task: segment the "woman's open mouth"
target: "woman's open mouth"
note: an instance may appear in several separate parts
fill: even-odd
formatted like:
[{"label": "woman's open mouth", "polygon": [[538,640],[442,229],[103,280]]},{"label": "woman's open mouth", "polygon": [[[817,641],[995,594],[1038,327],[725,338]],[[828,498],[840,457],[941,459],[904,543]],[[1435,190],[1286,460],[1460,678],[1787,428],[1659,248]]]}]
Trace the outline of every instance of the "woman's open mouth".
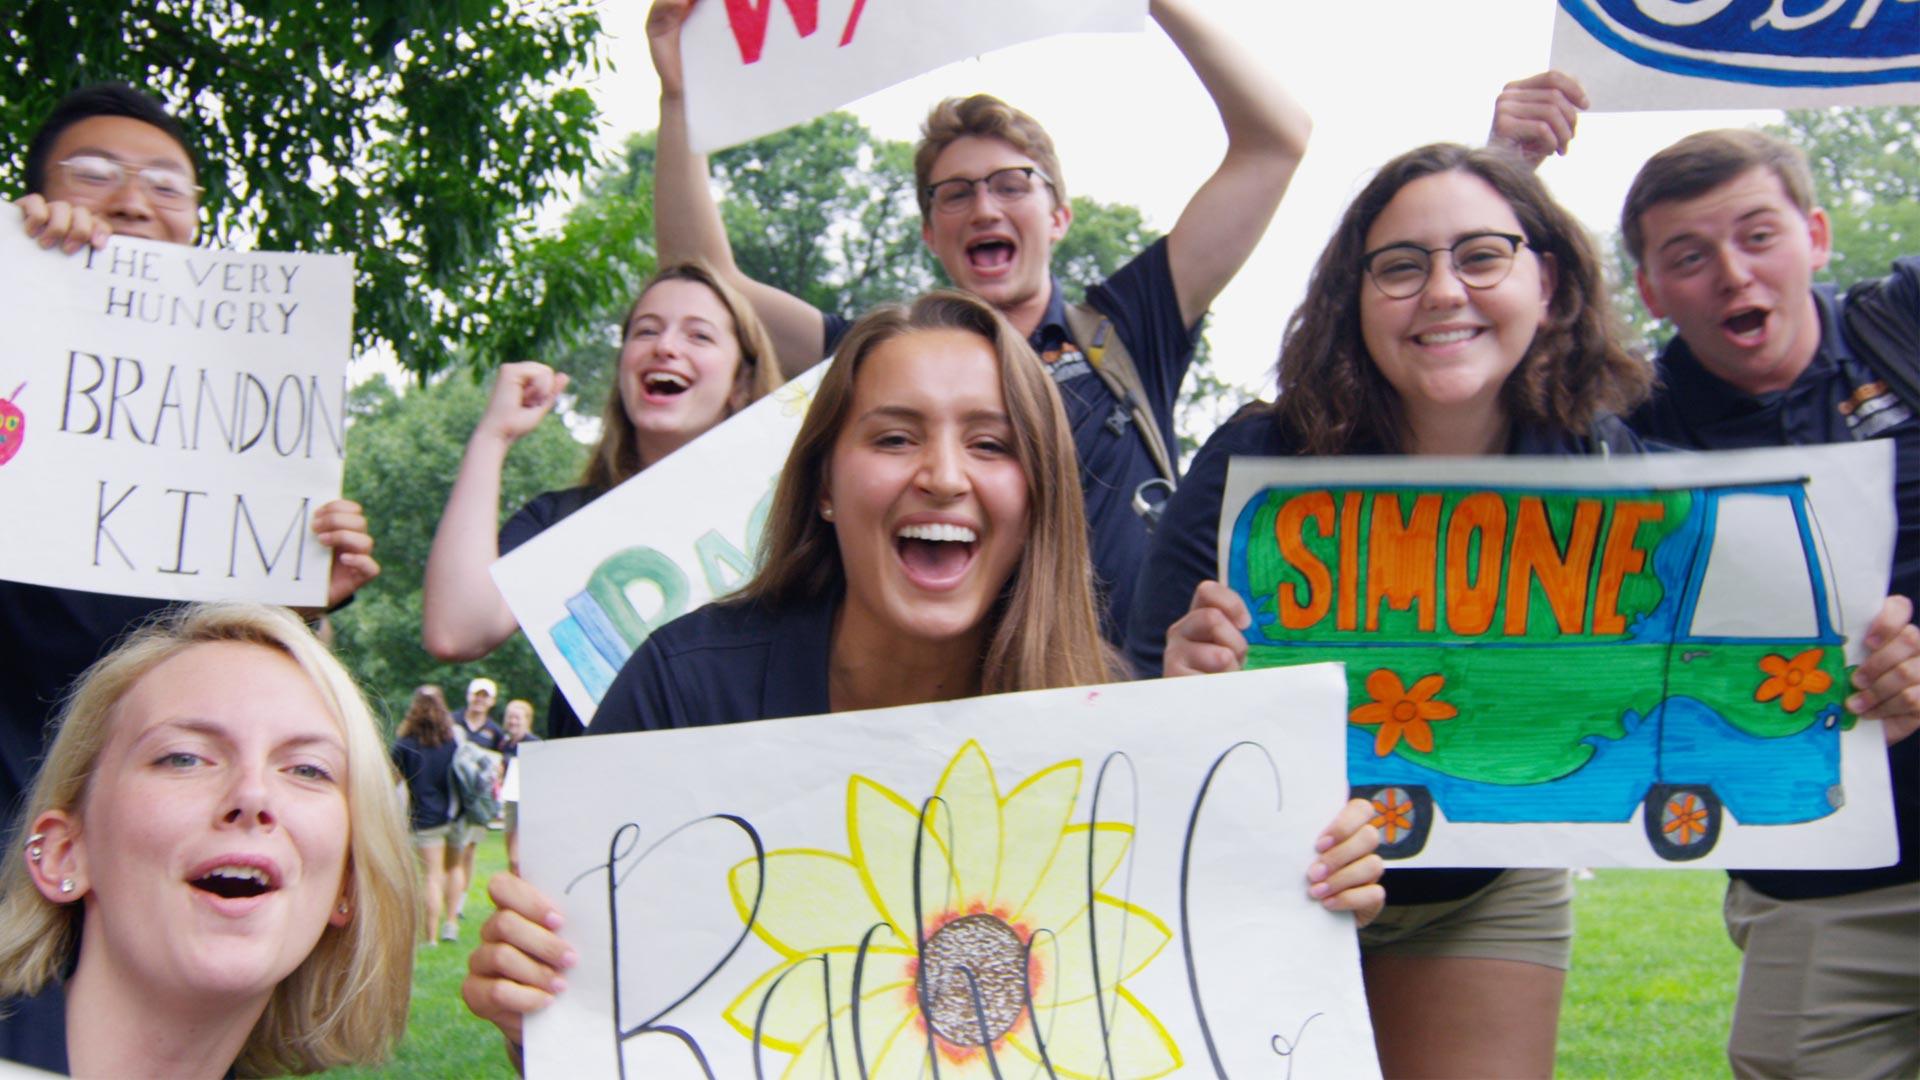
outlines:
[{"label": "woman's open mouth", "polygon": [[922,588],[939,589],[951,587],[965,576],[978,549],[978,533],[970,527],[947,523],[922,523],[903,526],[896,531],[894,542],[896,553],[909,580]]},{"label": "woman's open mouth", "polygon": [[669,398],[677,396],[689,390],[692,383],[683,376],[667,371],[655,371],[644,374],[641,379],[643,393],[650,398]]},{"label": "woman's open mouth", "polygon": [[265,895],[278,887],[272,874],[263,867],[238,863],[216,865],[188,881],[192,887],[226,900],[247,899]]}]

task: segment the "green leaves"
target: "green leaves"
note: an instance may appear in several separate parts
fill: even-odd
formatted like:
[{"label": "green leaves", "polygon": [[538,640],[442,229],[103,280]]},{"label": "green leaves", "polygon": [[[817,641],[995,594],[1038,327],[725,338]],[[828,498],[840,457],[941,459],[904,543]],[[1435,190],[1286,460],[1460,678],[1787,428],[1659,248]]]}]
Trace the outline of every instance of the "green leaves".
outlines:
[{"label": "green leaves", "polygon": [[596,110],[588,93],[570,85],[594,62],[599,21],[589,0],[541,0],[512,4],[482,0],[374,0],[354,5],[176,0],[139,5],[27,0],[0,35],[0,124],[10,134],[0,164],[0,189],[20,192],[27,140],[58,99],[74,86],[121,79],[158,96],[187,128],[201,159],[208,238],[235,246],[358,253],[356,345],[391,344],[402,365],[423,374],[446,366],[458,345],[485,332],[491,284],[531,232],[531,210],[587,168]]}]

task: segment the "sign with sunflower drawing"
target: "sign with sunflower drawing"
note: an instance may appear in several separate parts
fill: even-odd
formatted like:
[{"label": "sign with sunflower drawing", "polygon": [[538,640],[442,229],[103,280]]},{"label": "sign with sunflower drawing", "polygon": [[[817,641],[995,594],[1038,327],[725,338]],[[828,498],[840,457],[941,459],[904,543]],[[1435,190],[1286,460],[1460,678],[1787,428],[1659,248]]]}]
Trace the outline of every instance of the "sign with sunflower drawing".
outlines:
[{"label": "sign with sunflower drawing", "polygon": [[1325,912],[1306,890],[1315,839],[1342,805],[1344,674],[1332,664],[1224,676],[993,696],[919,707],[560,741],[523,754],[524,871],[565,907],[563,935],[581,956],[555,1006],[528,1021],[528,1076],[943,1078],[1041,1077],[1140,1080],[1177,1074],[1378,1077],[1351,917]]},{"label": "sign with sunflower drawing", "polygon": [[1897,855],[1883,733],[1844,710],[1863,634],[1885,597],[1894,534],[1890,443],[1605,459],[1235,459],[1229,471],[1220,536],[1220,575],[1249,605],[1249,668],[1339,659],[1347,665],[1348,775],[1356,795],[1373,799],[1386,857],[1424,866],[1704,865],[1755,868],[1851,868],[1889,865]]}]

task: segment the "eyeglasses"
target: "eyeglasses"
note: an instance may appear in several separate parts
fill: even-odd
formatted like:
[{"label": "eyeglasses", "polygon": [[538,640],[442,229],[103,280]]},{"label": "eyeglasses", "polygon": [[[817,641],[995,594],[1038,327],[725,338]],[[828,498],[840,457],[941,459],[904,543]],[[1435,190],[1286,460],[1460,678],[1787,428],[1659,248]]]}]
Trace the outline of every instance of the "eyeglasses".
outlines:
[{"label": "eyeglasses", "polygon": [[132,177],[138,179],[146,193],[158,203],[170,205],[184,205],[196,199],[205,189],[192,183],[178,169],[156,166],[135,168],[108,157],[92,155],[81,155],[57,162],[75,185],[103,194],[118,190]]},{"label": "eyeglasses", "polygon": [[1464,286],[1475,289],[1487,289],[1499,284],[1509,275],[1520,247],[1526,243],[1524,236],[1495,232],[1466,235],[1447,247],[1429,249],[1407,243],[1392,245],[1361,255],[1361,266],[1380,292],[1392,299],[1412,298],[1422,292],[1431,274],[1434,255],[1442,251],[1449,252],[1454,274]]},{"label": "eyeglasses", "polygon": [[973,203],[975,185],[985,185],[986,192],[997,202],[1002,204],[1018,202],[1032,195],[1036,187],[1035,181],[1051,189],[1052,180],[1033,165],[999,169],[982,178],[954,177],[930,185],[924,190],[934,210],[948,214],[962,212]]}]

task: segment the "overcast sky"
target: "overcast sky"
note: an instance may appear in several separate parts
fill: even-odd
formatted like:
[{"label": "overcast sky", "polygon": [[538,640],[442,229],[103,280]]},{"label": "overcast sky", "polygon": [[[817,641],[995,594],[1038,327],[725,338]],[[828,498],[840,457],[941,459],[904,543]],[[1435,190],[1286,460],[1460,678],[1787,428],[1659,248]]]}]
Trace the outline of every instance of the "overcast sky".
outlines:
[{"label": "overcast sky", "polygon": [[[1373,168],[1405,149],[1435,140],[1484,141],[1495,96],[1504,83],[1548,67],[1554,0],[1349,0],[1316,4],[1285,0],[1193,0],[1260,54],[1311,113],[1316,125],[1309,153],[1260,248],[1215,304],[1207,329],[1221,374],[1231,382],[1260,385],[1278,350],[1280,334],[1332,225]],[[1053,134],[1072,192],[1141,207],[1156,228],[1170,228],[1187,199],[1216,166],[1225,146],[1224,131],[1204,90],[1166,36],[1149,20],[1144,34],[1059,36],[949,66],[849,105],[879,137],[912,141],[929,105],[946,96],[985,90],[1033,114]],[[1549,162],[1541,172],[1558,196],[1602,237],[1613,229],[1622,195],[1635,170],[1651,153],[1695,129],[1768,123],[1774,112],[1691,112],[1588,115],[1570,156]],[[645,48],[643,0],[626,0],[600,8],[613,70],[591,86],[605,117],[604,146],[617,147],[632,132],[656,128],[658,87]],[[825,0],[821,25],[837,25],[826,15],[836,0]]]}]

